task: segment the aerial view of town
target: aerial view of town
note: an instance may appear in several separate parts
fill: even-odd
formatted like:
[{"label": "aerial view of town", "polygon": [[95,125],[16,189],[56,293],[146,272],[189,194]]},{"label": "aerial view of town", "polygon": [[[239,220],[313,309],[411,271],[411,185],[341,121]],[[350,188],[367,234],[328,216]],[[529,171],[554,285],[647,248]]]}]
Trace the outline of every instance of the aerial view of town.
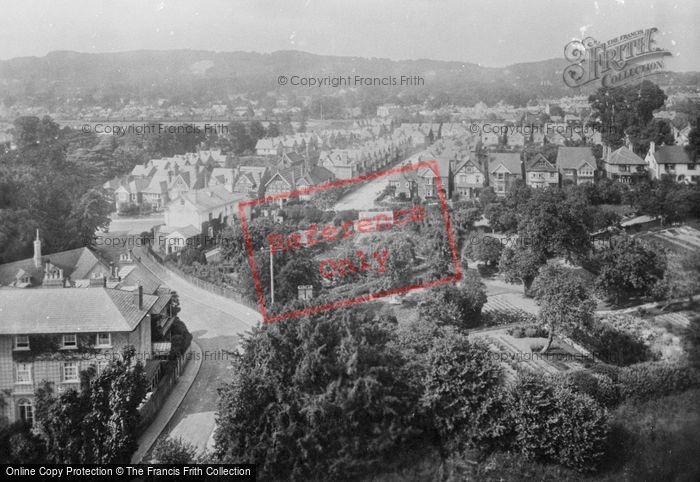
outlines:
[{"label": "aerial view of town", "polygon": [[356,0],[65,1],[8,2],[0,19],[0,385],[0,480],[164,481],[219,480],[306,481],[700,481],[700,55],[700,5],[692,0],[602,0],[594,1]]}]

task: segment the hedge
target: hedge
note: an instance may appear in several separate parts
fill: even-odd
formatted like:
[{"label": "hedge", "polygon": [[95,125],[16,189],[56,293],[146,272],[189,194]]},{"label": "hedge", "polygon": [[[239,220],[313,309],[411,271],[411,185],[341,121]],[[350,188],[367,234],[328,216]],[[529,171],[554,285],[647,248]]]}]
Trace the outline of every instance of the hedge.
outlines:
[{"label": "hedge", "polygon": [[619,369],[618,384],[620,394],[623,399],[633,398],[643,400],[660,397],[684,391],[699,384],[698,374],[687,365],[669,364],[662,362],[646,362]]}]

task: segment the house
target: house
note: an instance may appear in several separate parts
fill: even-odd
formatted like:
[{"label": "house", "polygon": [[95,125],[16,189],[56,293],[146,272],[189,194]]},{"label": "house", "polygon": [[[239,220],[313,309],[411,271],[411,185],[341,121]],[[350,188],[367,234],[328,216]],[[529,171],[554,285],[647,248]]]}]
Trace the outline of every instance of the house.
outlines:
[{"label": "house", "polygon": [[[451,164],[449,156],[438,156],[435,160],[437,163],[437,175],[431,167],[423,167],[416,169],[416,176],[418,180],[418,194],[423,199],[438,198],[438,182],[437,182],[438,174],[445,197],[450,198],[451,194]],[[419,156],[419,161],[423,160]]]},{"label": "house", "polygon": [[558,147],[556,164],[562,176],[562,180],[571,180],[575,184],[580,184],[588,182],[594,182],[596,166],[596,160],[590,147]]},{"label": "house", "polygon": [[[296,182],[296,189],[301,189],[330,182],[334,179],[333,173],[321,166],[315,166],[307,171],[305,170]],[[313,194],[309,193],[304,194],[300,194],[299,198],[302,200],[310,200]]]},{"label": "house", "polygon": [[167,228],[161,229],[159,236],[159,248],[167,254],[171,254],[176,253],[188,247],[196,247],[200,244],[202,232],[200,227],[199,229],[191,225],[171,229]]},{"label": "house", "polygon": [[526,140],[525,136],[521,131],[516,130],[516,131],[507,134],[506,139],[506,145],[513,148],[517,148],[525,146]]},{"label": "house", "polygon": [[37,229],[37,236],[34,242],[34,257],[0,265],[0,286],[18,288],[49,287],[72,287],[84,280],[88,285],[90,280],[100,279],[111,276],[111,270],[108,262],[99,258],[91,249],[84,247],[42,256],[40,234]]},{"label": "house", "polygon": [[274,156],[282,154],[283,150],[282,145],[275,141],[277,139],[269,138],[262,138],[257,141],[255,148],[256,154],[262,156]]},{"label": "house", "polygon": [[28,290],[8,288],[0,289],[0,305],[2,309],[2,322],[0,326],[0,388],[4,395],[4,403],[0,407],[0,414],[10,422],[21,421],[32,425],[35,415],[34,393],[43,381],[49,382],[57,393],[80,386],[80,372],[91,366],[99,368],[121,352],[122,347],[130,345],[135,347],[139,359],[147,360],[153,356],[152,338],[166,336],[174,319],[170,312],[171,294],[155,295],[145,294],[142,288],[132,291],[107,288],[101,285],[87,288],[66,289],[54,288]]},{"label": "house", "polygon": [[606,177],[624,183],[629,184],[636,178],[642,176],[647,177],[647,162],[625,146],[623,146],[612,152],[608,152],[607,156],[603,161],[603,167]]},{"label": "house", "polygon": [[483,170],[478,163],[471,159],[464,160],[466,161],[456,163],[452,173],[453,193],[458,195],[462,198],[473,198],[477,196],[484,185],[486,179]]},{"label": "house", "polygon": [[671,175],[676,182],[686,182],[696,183],[700,182],[700,171],[699,164],[692,161],[684,147],[675,145],[669,146],[664,145],[657,149],[654,142],[651,142],[648,152],[645,159],[649,167],[650,172],[652,179],[657,179],[664,175]]},{"label": "house", "polygon": [[506,193],[510,191],[516,180],[523,179],[523,171],[520,153],[514,152],[504,153],[493,152],[488,154],[488,173],[489,185],[493,187],[496,194],[504,197]]},{"label": "house", "polygon": [[551,187],[559,186],[559,171],[543,154],[537,153],[533,158],[526,162],[525,167],[526,174],[525,175],[526,184],[534,188]]},{"label": "house", "polygon": [[418,183],[419,181],[415,169],[404,171],[396,172],[388,176],[388,185],[392,191],[392,195],[396,198],[409,200],[414,199],[418,194]]},{"label": "house", "polygon": [[[300,179],[304,172],[303,166],[293,166],[293,167],[282,169],[278,169],[275,173],[271,175],[264,188],[266,197],[289,192],[296,190],[297,182]],[[287,202],[289,199],[280,199],[280,205]]]},{"label": "house", "polygon": [[135,205],[140,206],[143,201],[143,190],[149,186],[150,182],[150,178],[134,178],[134,179],[121,185],[115,190],[114,195],[116,207],[118,211],[129,205]]},{"label": "house", "polygon": [[358,176],[359,172],[357,153],[353,151],[345,149],[335,149],[321,154],[318,164],[333,173],[335,179],[350,179]]},{"label": "house", "polygon": [[270,170],[264,166],[239,166],[235,172],[235,178],[232,183],[232,192],[245,195],[251,198],[258,198],[265,195],[265,186],[269,179],[270,175]]},{"label": "house", "polygon": [[[169,227],[179,227],[191,225],[210,236],[214,236],[213,227],[230,224],[234,216],[239,216],[239,202],[248,198],[238,193],[232,193],[224,185],[215,185],[207,188],[185,192],[168,204],[165,210],[165,224]],[[249,206],[245,215],[249,215]]]}]

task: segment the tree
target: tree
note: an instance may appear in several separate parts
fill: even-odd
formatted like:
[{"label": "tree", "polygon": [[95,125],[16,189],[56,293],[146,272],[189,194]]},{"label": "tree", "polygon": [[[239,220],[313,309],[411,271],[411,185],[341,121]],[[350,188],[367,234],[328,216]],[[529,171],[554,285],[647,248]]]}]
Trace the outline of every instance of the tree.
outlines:
[{"label": "tree", "polygon": [[470,343],[464,334],[440,338],[427,355],[427,373],[425,377],[425,390],[422,401],[432,419],[439,436],[443,454],[468,448],[493,449],[502,443],[502,437],[507,433],[508,422],[506,418],[506,395],[500,366],[487,347],[476,343]]},{"label": "tree", "polygon": [[472,256],[476,259],[484,262],[489,266],[493,265],[499,262],[503,249],[503,245],[500,240],[490,236],[484,236],[479,238],[478,238],[471,248]]},{"label": "tree", "polygon": [[690,304],[692,305],[694,295],[700,292],[700,253],[695,252],[679,256],[669,256],[668,261],[668,266],[664,282],[662,295],[670,300],[676,298],[687,297]]},{"label": "tree", "polygon": [[505,278],[506,282],[511,283],[523,282],[524,294],[527,295],[533,282],[537,275],[541,266],[545,263],[546,259],[541,254],[536,252],[529,248],[521,248],[515,249],[511,247],[506,247],[502,252],[499,264],[499,269]]},{"label": "tree", "polygon": [[258,464],[259,476],[264,479],[306,479],[322,473],[327,479],[358,478],[382,467],[422,432],[413,414],[420,395],[405,382],[405,361],[394,345],[394,330],[391,320],[372,318],[367,312],[354,308],[309,316],[289,322],[269,324],[255,330],[242,340],[241,353],[234,355],[232,380],[219,390],[220,398],[216,418],[216,456],[224,463],[245,461]]},{"label": "tree", "polygon": [[689,157],[692,161],[696,161],[700,156],[700,117],[698,117],[695,122],[695,126],[691,130],[688,136],[688,144],[685,149]]},{"label": "tree", "polygon": [[540,309],[538,317],[541,324],[546,326],[548,331],[548,340],[541,352],[545,353],[550,349],[555,331],[559,332],[579,326],[588,326],[591,322],[595,305],[590,295],[590,291],[583,280],[572,270],[551,264],[545,266],[541,271],[535,282],[534,290],[536,299]]},{"label": "tree", "polygon": [[95,464],[118,463],[128,463],[137,447],[136,429],[139,422],[138,407],[145,395],[147,384],[140,361],[132,363],[136,354],[135,349],[129,345],[122,352],[120,358],[113,358],[98,374],[94,367],[81,373],[81,390],[70,389],[55,396],[50,385],[44,384],[36,391],[36,406],[35,429],[46,448],[47,461],[51,463],[90,463]]},{"label": "tree", "polygon": [[652,294],[655,287],[664,277],[666,270],[666,258],[664,254],[646,245],[633,237],[623,235],[612,238],[610,245],[600,255],[601,266],[595,282],[596,291],[619,304],[622,298],[628,298],[634,296],[647,296]]},{"label": "tree", "polygon": [[311,257],[305,256],[300,252],[289,257],[289,259],[281,268],[275,278],[276,285],[275,287],[276,301],[283,303],[298,298],[298,287],[301,285],[312,285],[316,291],[320,288],[320,275],[316,264]]},{"label": "tree", "polygon": [[436,321],[443,324],[451,324],[463,328],[472,328],[478,326],[481,320],[481,311],[487,300],[483,284],[478,275],[472,270],[465,272],[461,286],[445,285],[437,287],[425,293],[420,308],[420,315],[422,319]]}]

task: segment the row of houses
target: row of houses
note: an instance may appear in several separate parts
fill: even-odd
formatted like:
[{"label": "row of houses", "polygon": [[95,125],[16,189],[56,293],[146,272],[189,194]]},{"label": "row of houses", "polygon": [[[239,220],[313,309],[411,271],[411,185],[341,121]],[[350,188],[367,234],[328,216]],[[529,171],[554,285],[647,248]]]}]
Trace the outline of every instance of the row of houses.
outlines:
[{"label": "row of houses", "polygon": [[30,424],[34,421],[35,409],[34,393],[43,381],[47,381],[57,393],[80,386],[80,372],[94,365],[98,370],[127,345],[135,347],[139,359],[145,363],[146,373],[153,390],[157,383],[162,359],[170,354],[170,330],[176,318],[172,305],[172,292],[149,272],[140,266],[129,251],[123,251],[112,260],[89,248],[81,248],[42,256],[40,235],[37,230],[33,257],[0,265],[0,398],[0,415],[10,422],[21,421]]}]

